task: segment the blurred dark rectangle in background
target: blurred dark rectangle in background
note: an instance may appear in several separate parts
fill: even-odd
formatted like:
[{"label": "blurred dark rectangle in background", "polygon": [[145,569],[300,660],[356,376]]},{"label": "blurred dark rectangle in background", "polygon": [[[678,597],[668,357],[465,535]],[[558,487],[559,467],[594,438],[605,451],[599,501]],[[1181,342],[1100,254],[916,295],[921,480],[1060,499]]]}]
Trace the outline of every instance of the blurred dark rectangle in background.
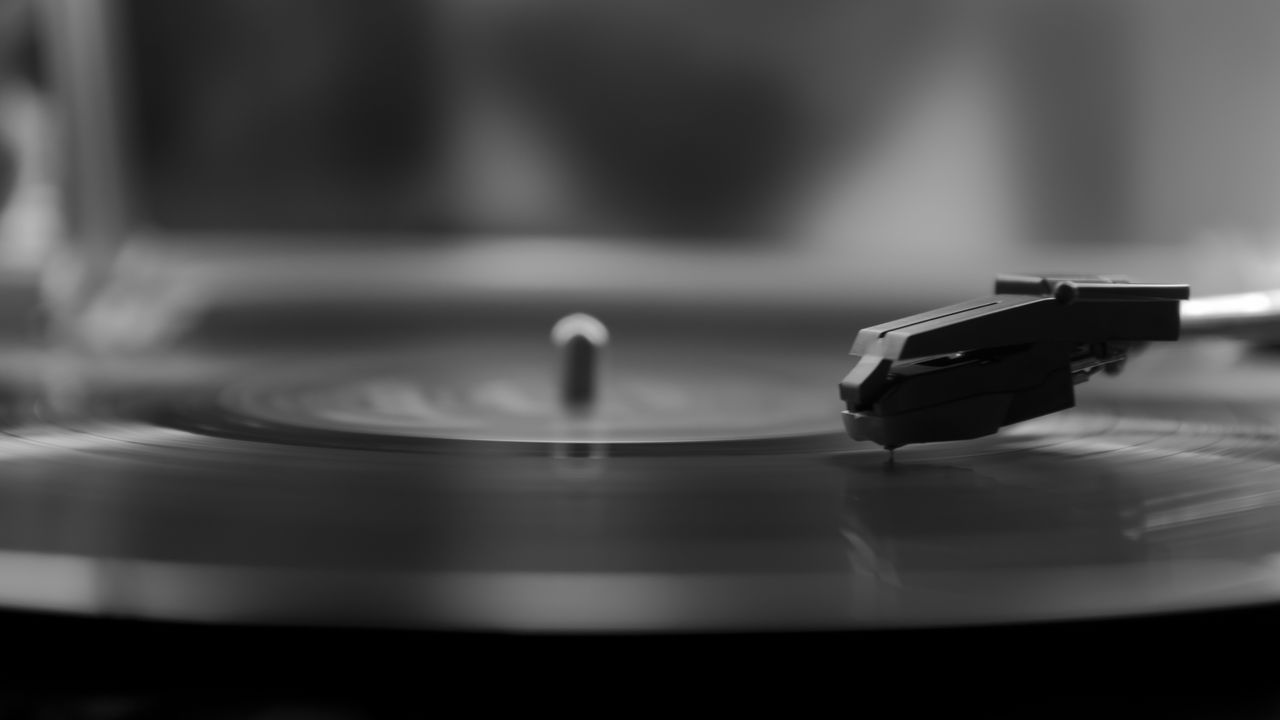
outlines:
[{"label": "blurred dark rectangle in background", "polygon": [[[947,64],[978,63],[996,88],[992,115],[1003,118],[1001,158],[1013,186],[993,189],[1016,208],[1022,243],[1100,245],[1124,242],[1142,233],[1142,66],[1143,40],[1168,12],[1141,2],[1026,2],[921,0],[644,2],[399,0],[355,4],[341,0],[223,0],[191,6],[158,0],[127,0],[122,15],[123,70],[137,214],[154,226],[188,230],[310,231],[363,230],[456,235],[469,232],[597,234],[728,241],[796,234],[795,217],[810,211],[812,201],[885,147],[887,126],[903,121],[901,104]],[[928,179],[922,176],[919,212],[929,213]],[[973,183],[989,183],[988,168],[975,167]]]},{"label": "blurred dark rectangle in background", "polygon": [[[665,297],[671,276],[684,278],[695,293],[710,287],[759,296],[883,297],[888,293],[969,293],[996,270],[1094,270],[1191,281],[1203,293],[1280,285],[1280,216],[1273,198],[1280,183],[1280,94],[1272,80],[1280,65],[1280,6],[1269,0],[1224,0],[1211,6],[1191,0],[622,0],[391,0],[357,5],[339,0],[223,0],[191,6],[156,0],[96,4],[49,0],[30,5],[66,36],[43,51],[72,70],[49,106],[73,127],[71,142],[50,132],[45,141],[68,162],[51,195],[65,200],[65,224],[107,245],[173,247],[190,238],[209,241],[216,259],[254,247],[386,247],[382,240],[424,250],[466,248],[467,274],[441,271],[446,281],[573,288],[577,279],[633,275],[639,258],[652,270],[635,288]],[[42,255],[30,232],[0,232],[0,254],[38,266]],[[106,23],[105,62],[79,48]],[[8,216],[23,216],[31,194],[20,189]]]},{"label": "blurred dark rectangle in background", "polygon": [[431,232],[567,232],[721,239],[768,235],[797,192],[844,137],[861,134],[934,36],[944,6],[929,1],[811,2],[508,2],[292,0],[225,0],[191,6],[158,0],[129,0],[123,13],[124,83],[141,218],[159,226],[184,229],[375,230]]},{"label": "blurred dark rectangle in background", "polygon": [[445,134],[450,109],[437,17],[429,5],[411,0],[354,3],[343,0],[225,0],[196,4],[130,0],[122,17],[126,91],[134,100],[129,109],[136,178],[145,216],[159,225],[183,228],[321,229],[447,229],[453,223],[441,171],[448,161]]}]

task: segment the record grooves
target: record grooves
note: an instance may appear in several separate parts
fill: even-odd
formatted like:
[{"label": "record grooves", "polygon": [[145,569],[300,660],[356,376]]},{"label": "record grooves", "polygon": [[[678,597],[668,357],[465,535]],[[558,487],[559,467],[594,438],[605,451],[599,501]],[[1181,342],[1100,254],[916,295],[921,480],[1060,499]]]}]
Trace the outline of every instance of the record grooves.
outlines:
[{"label": "record grooves", "polygon": [[881,449],[849,442],[834,432],[736,440],[605,443],[505,442],[296,426],[243,413],[215,391],[164,402],[103,397],[82,414],[23,413],[7,423],[0,444],[0,601],[14,608],[171,621],[461,630],[680,631],[932,628],[1116,617],[1235,607],[1277,600],[1276,567],[1280,566],[1280,445],[1267,403],[1182,402],[1144,396],[1091,399],[1075,410],[1021,424],[992,439],[903,447],[892,464]]}]

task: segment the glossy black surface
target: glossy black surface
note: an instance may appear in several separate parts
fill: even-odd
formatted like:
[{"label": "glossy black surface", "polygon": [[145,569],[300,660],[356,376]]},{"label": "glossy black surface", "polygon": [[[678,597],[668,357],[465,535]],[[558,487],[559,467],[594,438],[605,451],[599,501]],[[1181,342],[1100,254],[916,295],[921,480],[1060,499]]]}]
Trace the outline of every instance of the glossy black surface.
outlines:
[{"label": "glossy black surface", "polygon": [[[1135,616],[1262,604],[1280,598],[1280,482],[1275,403],[1261,391],[1234,394],[1213,384],[1266,371],[1266,362],[1224,376],[1197,345],[1143,358],[1149,372],[1090,387],[1080,408],[1010,428],[996,438],[904,448],[891,463],[883,450],[843,439],[833,410],[831,434],[803,432],[773,439],[663,443],[486,442],[293,427],[228,411],[217,399],[224,382],[316,363],[252,352],[255,362],[173,383],[94,379],[76,404],[18,392],[8,404],[0,446],[0,602],[13,609],[171,621],[481,631],[676,632],[935,628]],[[828,390],[833,404],[843,356],[812,352],[803,343],[762,346],[759,335],[716,335],[715,351],[787,367]],[[478,357],[529,357],[524,338],[513,336],[510,353]],[[698,347],[696,336],[670,347]]]}]

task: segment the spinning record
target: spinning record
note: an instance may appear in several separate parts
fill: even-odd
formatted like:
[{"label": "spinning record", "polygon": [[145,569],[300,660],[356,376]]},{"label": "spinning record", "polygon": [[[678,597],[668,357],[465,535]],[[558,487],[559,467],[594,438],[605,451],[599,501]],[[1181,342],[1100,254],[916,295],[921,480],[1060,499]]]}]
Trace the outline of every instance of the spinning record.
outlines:
[{"label": "spinning record", "polygon": [[[906,446],[895,455],[841,434],[833,398],[809,402],[811,367],[710,350],[677,372],[660,356],[613,367],[627,378],[615,396],[600,396],[600,424],[577,415],[562,434],[531,428],[544,424],[486,420],[503,402],[535,417],[548,401],[513,375],[506,389],[480,391],[465,375],[437,384],[458,351],[444,345],[382,363],[274,368],[182,393],[101,392],[76,412],[35,402],[9,403],[0,446],[0,601],[4,606],[91,615],[191,621],[478,630],[735,630],[928,627],[1123,616],[1234,606],[1280,599],[1280,448],[1275,402],[1216,392],[1183,398],[1188,374],[1154,374],[1155,391],[1140,384],[1091,387],[1073,410],[1013,426],[990,439]],[[730,412],[724,420],[675,424],[684,397]],[[694,377],[702,394],[657,401],[675,373]],[[833,397],[833,383],[813,392]]]}]

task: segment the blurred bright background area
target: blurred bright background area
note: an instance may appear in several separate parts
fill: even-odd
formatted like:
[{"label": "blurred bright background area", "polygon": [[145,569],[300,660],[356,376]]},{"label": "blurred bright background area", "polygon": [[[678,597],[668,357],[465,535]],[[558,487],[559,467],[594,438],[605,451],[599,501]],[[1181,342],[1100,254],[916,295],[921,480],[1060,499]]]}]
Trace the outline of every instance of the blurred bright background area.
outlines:
[{"label": "blurred bright background area", "polygon": [[1267,0],[773,0],[223,0],[208,2],[53,0],[9,3],[4,16],[7,72],[0,121],[20,163],[0,242],[9,273],[42,272],[47,292],[100,297],[137,292],[175,307],[308,295],[437,298],[547,296],[632,302],[933,305],[984,293],[996,272],[1096,272],[1159,282],[1190,282],[1196,295],[1280,286],[1280,3]]}]

